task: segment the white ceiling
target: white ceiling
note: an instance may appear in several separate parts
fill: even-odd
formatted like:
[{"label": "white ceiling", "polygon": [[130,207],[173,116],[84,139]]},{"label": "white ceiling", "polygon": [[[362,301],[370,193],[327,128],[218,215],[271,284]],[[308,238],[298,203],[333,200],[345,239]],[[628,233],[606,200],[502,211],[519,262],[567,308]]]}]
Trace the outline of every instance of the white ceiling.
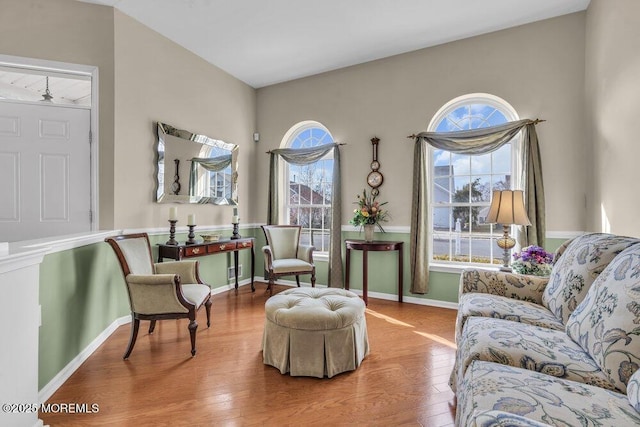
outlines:
[{"label": "white ceiling", "polygon": [[163,35],[241,80],[256,88],[444,43],[586,9],[590,0],[79,0],[112,6]]}]

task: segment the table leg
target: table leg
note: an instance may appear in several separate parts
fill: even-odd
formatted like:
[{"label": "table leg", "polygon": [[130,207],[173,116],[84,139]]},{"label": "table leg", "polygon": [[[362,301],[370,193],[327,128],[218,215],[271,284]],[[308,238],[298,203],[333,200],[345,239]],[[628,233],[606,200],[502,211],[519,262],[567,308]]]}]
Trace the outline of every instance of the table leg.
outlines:
[{"label": "table leg", "polygon": [[345,278],[345,289],[349,291],[349,286],[350,266],[350,252],[351,250],[348,246],[346,249],[346,262],[345,269],[346,267]]},{"label": "table leg", "polygon": [[255,292],[254,280],[255,270],[255,251],[253,246],[252,244],[251,251],[251,288],[252,292]]},{"label": "table leg", "polygon": [[235,249],[234,254],[234,263],[235,283],[235,292],[237,295],[239,286],[238,281],[238,276],[239,270],[238,266],[239,260],[239,251]]},{"label": "table leg", "polygon": [[366,250],[361,251],[363,252],[363,299],[365,303],[365,305],[368,305],[368,254],[368,250],[364,249]]},{"label": "table leg", "polygon": [[403,249],[402,245],[399,246],[398,255],[398,296],[399,294],[398,300],[399,302],[403,302]]}]

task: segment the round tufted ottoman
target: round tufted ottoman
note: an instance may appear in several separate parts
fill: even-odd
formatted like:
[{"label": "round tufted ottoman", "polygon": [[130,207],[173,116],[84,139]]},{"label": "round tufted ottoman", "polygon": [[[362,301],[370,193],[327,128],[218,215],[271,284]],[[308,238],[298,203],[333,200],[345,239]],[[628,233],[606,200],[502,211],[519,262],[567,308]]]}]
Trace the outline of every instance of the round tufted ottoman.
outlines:
[{"label": "round tufted ottoman", "polygon": [[263,337],[263,363],[279,369],[282,374],[289,372],[291,376],[332,377],[342,372],[355,370],[369,352],[369,347],[365,314],[365,304],[355,293],[341,289],[323,288],[294,288],[280,293],[268,299],[265,305],[266,316]]}]

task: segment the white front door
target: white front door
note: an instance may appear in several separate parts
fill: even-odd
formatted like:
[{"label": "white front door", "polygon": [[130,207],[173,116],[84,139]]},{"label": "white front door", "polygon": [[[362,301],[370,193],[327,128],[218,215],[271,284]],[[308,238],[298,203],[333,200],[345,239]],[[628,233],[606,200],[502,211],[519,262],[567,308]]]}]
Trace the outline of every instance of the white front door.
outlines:
[{"label": "white front door", "polygon": [[91,231],[91,208],[90,128],[90,110],[82,108],[8,102],[0,102],[0,240],[9,242]]}]

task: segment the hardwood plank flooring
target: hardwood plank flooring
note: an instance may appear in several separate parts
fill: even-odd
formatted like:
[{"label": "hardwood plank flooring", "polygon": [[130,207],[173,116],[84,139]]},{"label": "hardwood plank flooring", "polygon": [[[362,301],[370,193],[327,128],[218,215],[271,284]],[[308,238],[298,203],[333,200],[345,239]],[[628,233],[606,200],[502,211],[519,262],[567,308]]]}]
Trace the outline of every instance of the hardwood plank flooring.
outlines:
[{"label": "hardwood plank flooring", "polygon": [[[265,285],[258,282],[256,292],[252,294],[248,286],[241,287],[238,295],[231,291],[213,297],[211,328],[207,329],[205,310],[201,309],[198,316],[197,355],[191,358],[187,320],[158,321],[154,334],[148,335],[148,322],[142,322],[136,345],[128,361],[121,360],[129,339],[130,325],[122,326],[78,369],[47,403],[97,403],[100,412],[85,414],[61,413],[40,413],[40,419],[52,426],[183,426],[379,425],[452,426],[455,418],[455,399],[447,383],[455,358],[454,329],[456,311],[370,298],[366,314],[371,352],[357,370],[322,379],[281,375],[277,369],[262,363],[261,343],[264,321]],[[279,285],[276,292],[287,288]]]}]

